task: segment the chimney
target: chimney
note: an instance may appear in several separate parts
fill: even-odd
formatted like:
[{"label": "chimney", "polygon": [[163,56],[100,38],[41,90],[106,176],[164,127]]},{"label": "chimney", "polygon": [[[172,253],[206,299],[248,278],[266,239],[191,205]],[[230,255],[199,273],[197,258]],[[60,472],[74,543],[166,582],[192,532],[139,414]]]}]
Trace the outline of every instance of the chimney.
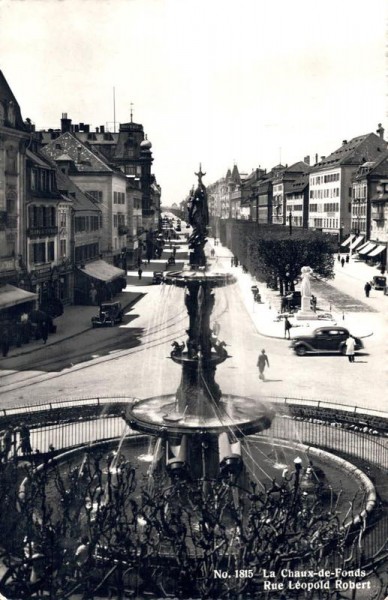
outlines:
[{"label": "chimney", "polygon": [[303,162],[304,162],[308,165],[310,166],[310,155],[308,155],[304,157]]},{"label": "chimney", "polygon": [[325,157],[324,155],[320,157],[320,158],[322,162],[325,158]]},{"label": "chimney", "polygon": [[68,119],[67,114],[68,113],[62,113],[61,124],[61,133],[69,132],[71,129],[71,119]]},{"label": "chimney", "polygon": [[100,126],[100,133],[105,133],[105,128],[102,124],[102,126]]},{"label": "chimney", "polygon": [[79,131],[82,131],[80,132],[84,131],[84,123],[79,123]]},{"label": "chimney", "polygon": [[377,128],[376,132],[380,137],[383,141],[384,139],[384,128],[383,128],[381,123],[378,124],[378,130]]},{"label": "chimney", "polygon": [[316,152],[315,157],[315,164],[318,164],[318,155]]},{"label": "chimney", "polygon": [[74,132],[77,133],[79,132],[79,125],[74,125]]},{"label": "chimney", "polygon": [[343,140],[342,145],[346,145],[348,143],[347,140]]},{"label": "chimney", "polygon": [[84,128],[83,129],[85,133],[89,133],[90,131],[90,125],[88,124],[84,124]]},{"label": "chimney", "polygon": [[99,133],[99,127],[96,127],[95,130],[96,133]]}]

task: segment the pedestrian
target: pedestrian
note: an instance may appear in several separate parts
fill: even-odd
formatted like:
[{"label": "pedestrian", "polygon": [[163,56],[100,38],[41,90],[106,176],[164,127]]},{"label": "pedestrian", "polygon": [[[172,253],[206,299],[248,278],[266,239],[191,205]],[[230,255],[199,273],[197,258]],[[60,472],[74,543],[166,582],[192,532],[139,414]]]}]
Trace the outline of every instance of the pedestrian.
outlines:
[{"label": "pedestrian", "polygon": [[46,344],[48,337],[49,325],[47,319],[46,319],[42,322],[41,327],[41,335],[43,340],[43,344]]},{"label": "pedestrian", "polygon": [[290,339],[290,330],[292,327],[292,325],[289,320],[288,317],[285,317],[284,322],[284,337]]},{"label": "pedestrian", "polygon": [[2,443],[1,462],[7,462],[10,457],[11,449],[12,451],[13,439],[13,431],[11,427],[8,427],[5,431],[1,432],[3,433],[2,438]]},{"label": "pedestrian", "polygon": [[238,257],[235,257],[234,261],[235,267],[238,267],[239,263]]},{"label": "pedestrian", "polygon": [[142,278],[142,273],[143,271],[141,266],[139,266],[138,271],[138,279],[141,280]]},{"label": "pedestrian", "polygon": [[341,266],[344,267],[345,261],[345,260],[342,256],[341,261]]},{"label": "pedestrian", "polygon": [[371,284],[369,283],[371,282],[366,282],[364,288],[365,293],[366,297],[369,297],[370,292],[372,288]]},{"label": "pedestrian", "polygon": [[265,348],[264,350],[263,348],[258,358],[257,365],[259,369],[259,379],[264,380],[265,380],[264,371],[266,366],[270,367],[268,357],[265,352]]},{"label": "pedestrian", "polygon": [[345,343],[346,347],[346,356],[348,356],[348,360],[351,364],[355,362],[355,340],[350,334]]},{"label": "pedestrian", "polygon": [[1,344],[2,354],[5,358],[8,354],[10,346],[10,334],[8,326],[5,322],[0,332]]},{"label": "pedestrian", "polygon": [[346,257],[346,263],[348,264],[350,259],[349,254],[347,254]]},{"label": "pedestrian", "polygon": [[96,305],[97,295],[97,291],[93,283],[89,292],[89,295],[92,305]]},{"label": "pedestrian", "polygon": [[317,305],[317,299],[315,295],[312,295],[310,300],[311,308],[315,314],[316,311]]},{"label": "pedestrian", "polygon": [[337,259],[339,263],[341,259],[341,257],[339,253],[338,252]]},{"label": "pedestrian", "polygon": [[233,267],[235,263],[235,260],[233,256],[231,258],[231,267]]},{"label": "pedestrian", "polygon": [[30,431],[28,427],[25,423],[22,423],[19,429],[20,440],[20,444],[18,448],[19,449],[20,448],[22,452],[23,456],[29,455],[32,453],[32,449],[30,441]]}]

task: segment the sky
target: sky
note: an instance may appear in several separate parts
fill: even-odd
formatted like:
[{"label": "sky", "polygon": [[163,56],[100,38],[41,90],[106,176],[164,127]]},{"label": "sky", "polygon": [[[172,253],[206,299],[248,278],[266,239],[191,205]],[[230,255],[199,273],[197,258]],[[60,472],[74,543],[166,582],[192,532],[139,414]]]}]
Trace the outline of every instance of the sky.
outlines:
[{"label": "sky", "polygon": [[343,140],[374,131],[380,122],[388,130],[387,91],[387,0],[327,0],[320,2],[309,0],[113,0],[0,0],[0,67],[20,105],[23,118],[29,117],[38,129],[60,126],[61,114],[66,111],[74,123],[89,123],[93,127],[107,125],[113,130],[113,87],[116,94],[116,122],[129,122],[132,102],[134,122],[141,123],[151,142],[154,160],[153,171],[162,189],[162,204],[167,205],[183,200],[196,180],[195,174],[201,162],[206,186],[222,177],[236,163],[240,172],[247,173],[258,167],[269,169],[277,163],[291,164],[309,155],[327,155],[341,145]]}]

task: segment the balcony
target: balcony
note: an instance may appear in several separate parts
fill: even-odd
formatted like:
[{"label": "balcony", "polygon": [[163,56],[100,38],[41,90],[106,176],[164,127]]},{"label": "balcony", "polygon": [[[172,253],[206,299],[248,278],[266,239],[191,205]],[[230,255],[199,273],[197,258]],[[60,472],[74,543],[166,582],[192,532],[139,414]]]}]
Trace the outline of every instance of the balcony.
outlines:
[{"label": "balcony", "polygon": [[50,236],[54,236],[58,234],[58,227],[56,226],[40,226],[38,227],[31,227],[27,229],[27,236],[30,238],[46,237]]}]

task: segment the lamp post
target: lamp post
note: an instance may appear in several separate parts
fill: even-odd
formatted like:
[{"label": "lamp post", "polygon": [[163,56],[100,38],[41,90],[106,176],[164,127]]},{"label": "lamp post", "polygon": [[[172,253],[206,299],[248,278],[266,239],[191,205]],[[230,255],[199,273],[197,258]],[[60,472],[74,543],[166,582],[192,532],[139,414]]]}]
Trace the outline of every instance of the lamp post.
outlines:
[{"label": "lamp post", "polygon": [[288,219],[289,219],[289,234],[291,237],[292,233],[292,213],[290,208]]}]

